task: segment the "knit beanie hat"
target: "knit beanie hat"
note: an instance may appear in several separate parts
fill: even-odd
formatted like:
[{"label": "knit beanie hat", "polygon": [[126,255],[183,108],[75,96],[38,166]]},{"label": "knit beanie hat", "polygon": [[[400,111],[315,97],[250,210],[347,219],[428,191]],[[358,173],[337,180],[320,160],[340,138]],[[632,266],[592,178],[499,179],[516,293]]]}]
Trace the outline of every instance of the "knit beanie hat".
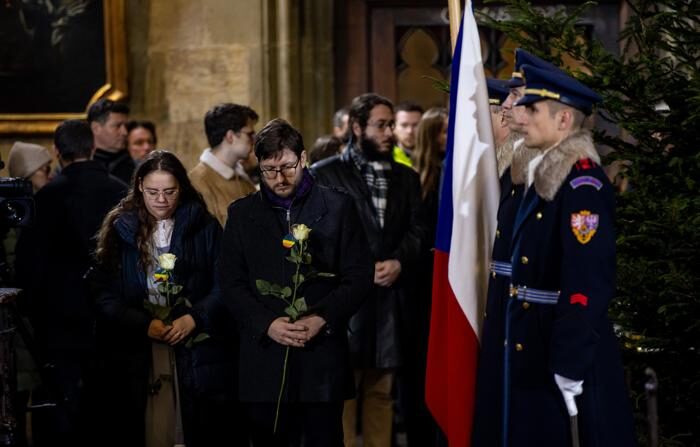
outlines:
[{"label": "knit beanie hat", "polygon": [[16,177],[27,178],[47,163],[53,161],[47,149],[42,146],[34,144],[16,141],[9,152],[8,163],[8,169],[11,177]]}]

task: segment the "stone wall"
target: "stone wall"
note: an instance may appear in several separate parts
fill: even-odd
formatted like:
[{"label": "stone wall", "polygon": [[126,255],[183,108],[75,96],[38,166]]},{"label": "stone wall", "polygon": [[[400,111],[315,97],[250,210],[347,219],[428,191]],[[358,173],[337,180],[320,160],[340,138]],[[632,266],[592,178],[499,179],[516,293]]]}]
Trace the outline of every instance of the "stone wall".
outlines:
[{"label": "stone wall", "polygon": [[157,125],[159,136],[158,148],[167,148],[177,153],[188,167],[193,166],[201,150],[207,146],[202,123],[205,112],[214,104],[228,101],[250,104],[255,110],[261,110],[261,98],[262,48],[260,24],[262,20],[260,7],[249,7],[254,2],[223,0],[189,1],[185,0],[154,1],[130,0],[128,4],[129,60],[131,84],[130,100],[134,117],[154,120]]},{"label": "stone wall", "polygon": [[[268,120],[278,116],[287,119],[302,130],[308,147],[319,134],[330,132],[333,109],[332,48],[332,2],[316,0],[125,0],[129,80],[129,103],[132,109],[132,118],[153,120],[156,124],[159,138],[158,147],[175,151],[189,169],[195,164],[203,148],[207,147],[203,126],[203,116],[210,107],[220,102],[235,102],[250,105],[261,117],[258,129]],[[19,140],[51,146],[51,135],[23,135],[0,139],[0,147],[4,161],[13,142]],[[0,175],[8,175],[5,169]]]},{"label": "stone wall", "polygon": [[207,147],[203,126],[204,113],[219,102],[233,102],[250,105],[261,117],[258,129],[271,118],[284,117],[302,130],[309,146],[318,134],[329,131],[332,111],[332,52],[331,31],[332,3],[321,0],[301,2],[290,0],[168,0],[128,0],[127,5],[131,91],[130,98],[134,117],[154,120],[158,126],[159,147],[174,150],[188,167],[194,166],[202,149]]}]

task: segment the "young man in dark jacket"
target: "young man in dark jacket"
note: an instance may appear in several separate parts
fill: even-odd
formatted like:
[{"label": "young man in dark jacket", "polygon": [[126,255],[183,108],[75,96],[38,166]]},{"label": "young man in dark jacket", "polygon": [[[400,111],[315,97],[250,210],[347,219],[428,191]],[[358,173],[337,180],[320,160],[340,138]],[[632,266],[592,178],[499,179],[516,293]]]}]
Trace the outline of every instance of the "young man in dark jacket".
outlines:
[{"label": "young man in dark jacket", "polygon": [[[262,175],[261,191],[230,204],[221,255],[221,279],[223,300],[240,329],[240,400],[246,407],[255,446],[293,446],[303,438],[306,446],[340,447],[343,443],[342,416],[344,400],[353,396],[353,383],[346,334],[347,322],[361,305],[371,287],[373,270],[367,240],[350,196],[316,184],[306,169],[306,154],[300,133],[283,120],[273,120],[262,129],[256,138],[255,149]],[[287,302],[261,288],[261,281],[287,288],[286,299],[304,297],[307,308],[295,322],[291,321]],[[293,261],[295,251],[289,249],[296,244],[307,246],[310,259],[304,255],[305,263],[300,271]],[[293,277],[299,273],[307,277],[295,295]],[[302,224],[311,229],[306,238],[295,230]],[[333,276],[314,277],[309,268]]]},{"label": "young man in dark jacket", "polygon": [[[401,335],[402,307],[407,299],[410,274],[406,274],[417,260],[426,229],[421,214],[419,177],[412,169],[394,162],[392,158],[394,118],[392,102],[376,94],[363,94],[352,101],[349,117],[352,140],[344,154],[318,162],[312,168],[319,182],[344,189],[351,195],[369,240],[374,268],[374,285],[364,305],[351,321],[349,337],[356,377],[363,399],[362,417],[363,437],[370,445],[390,446],[391,442],[393,403],[391,393],[395,369],[401,366],[402,339]],[[347,402],[344,416],[345,444],[354,446],[356,401]]]},{"label": "young man in dark jacket", "polygon": [[23,231],[17,245],[17,271],[19,284],[28,292],[30,320],[34,328],[38,347],[42,357],[41,362],[53,364],[59,392],[65,399],[54,413],[58,420],[49,421],[51,432],[37,420],[34,426],[41,432],[34,436],[46,435],[47,439],[69,445],[80,445],[88,427],[84,425],[88,410],[82,406],[87,371],[92,359],[94,344],[94,313],[83,278],[90,265],[95,245],[94,237],[105,215],[126,193],[126,185],[110,176],[103,165],[91,159],[94,151],[93,135],[89,125],[81,120],[69,120],[59,125],[55,132],[54,143],[62,168],[61,173],[35,195],[36,211],[35,224]]}]

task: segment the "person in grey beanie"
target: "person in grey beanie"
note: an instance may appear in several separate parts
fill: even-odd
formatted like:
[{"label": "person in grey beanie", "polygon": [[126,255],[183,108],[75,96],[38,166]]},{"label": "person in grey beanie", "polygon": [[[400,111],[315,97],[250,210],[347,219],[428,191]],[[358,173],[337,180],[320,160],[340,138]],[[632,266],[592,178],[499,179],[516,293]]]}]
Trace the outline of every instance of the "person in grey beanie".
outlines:
[{"label": "person in grey beanie", "polygon": [[13,144],[8,159],[8,169],[10,177],[22,178],[28,180],[32,183],[33,190],[34,194],[51,180],[50,169],[52,158],[48,151],[45,147],[35,144],[18,141]]}]

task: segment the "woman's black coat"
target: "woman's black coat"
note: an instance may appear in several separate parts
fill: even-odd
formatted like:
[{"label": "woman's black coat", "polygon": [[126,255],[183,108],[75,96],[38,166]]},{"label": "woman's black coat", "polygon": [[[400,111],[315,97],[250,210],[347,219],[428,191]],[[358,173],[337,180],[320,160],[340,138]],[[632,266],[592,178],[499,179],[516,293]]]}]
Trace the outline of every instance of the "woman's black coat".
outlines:
[{"label": "woman's black coat", "polygon": [[[142,442],[145,408],[149,386],[149,372],[151,365],[151,338],[146,334],[152,318],[144,308],[144,302],[147,298],[146,272],[140,262],[136,242],[138,220],[134,214],[126,214],[115,221],[114,226],[119,238],[117,268],[98,267],[92,275],[93,286],[96,293],[98,356],[105,396],[109,396],[105,403],[119,420],[128,420],[114,436],[126,435],[130,442]],[[215,272],[218,258],[221,229],[217,221],[198,203],[186,203],[179,206],[174,216],[175,221],[169,252],[177,256],[174,273],[174,282],[184,287],[181,295],[188,298],[193,307],[189,309],[184,306],[177,309],[177,317],[190,312],[197,326],[191,337],[203,331],[212,337],[187,349],[182,343],[175,347],[180,385],[186,437],[197,431],[187,425],[192,423],[188,417],[200,404],[202,399],[225,399],[235,394],[235,370],[236,354],[235,330],[230,323],[221,320],[220,301],[215,297],[220,293]]]}]

